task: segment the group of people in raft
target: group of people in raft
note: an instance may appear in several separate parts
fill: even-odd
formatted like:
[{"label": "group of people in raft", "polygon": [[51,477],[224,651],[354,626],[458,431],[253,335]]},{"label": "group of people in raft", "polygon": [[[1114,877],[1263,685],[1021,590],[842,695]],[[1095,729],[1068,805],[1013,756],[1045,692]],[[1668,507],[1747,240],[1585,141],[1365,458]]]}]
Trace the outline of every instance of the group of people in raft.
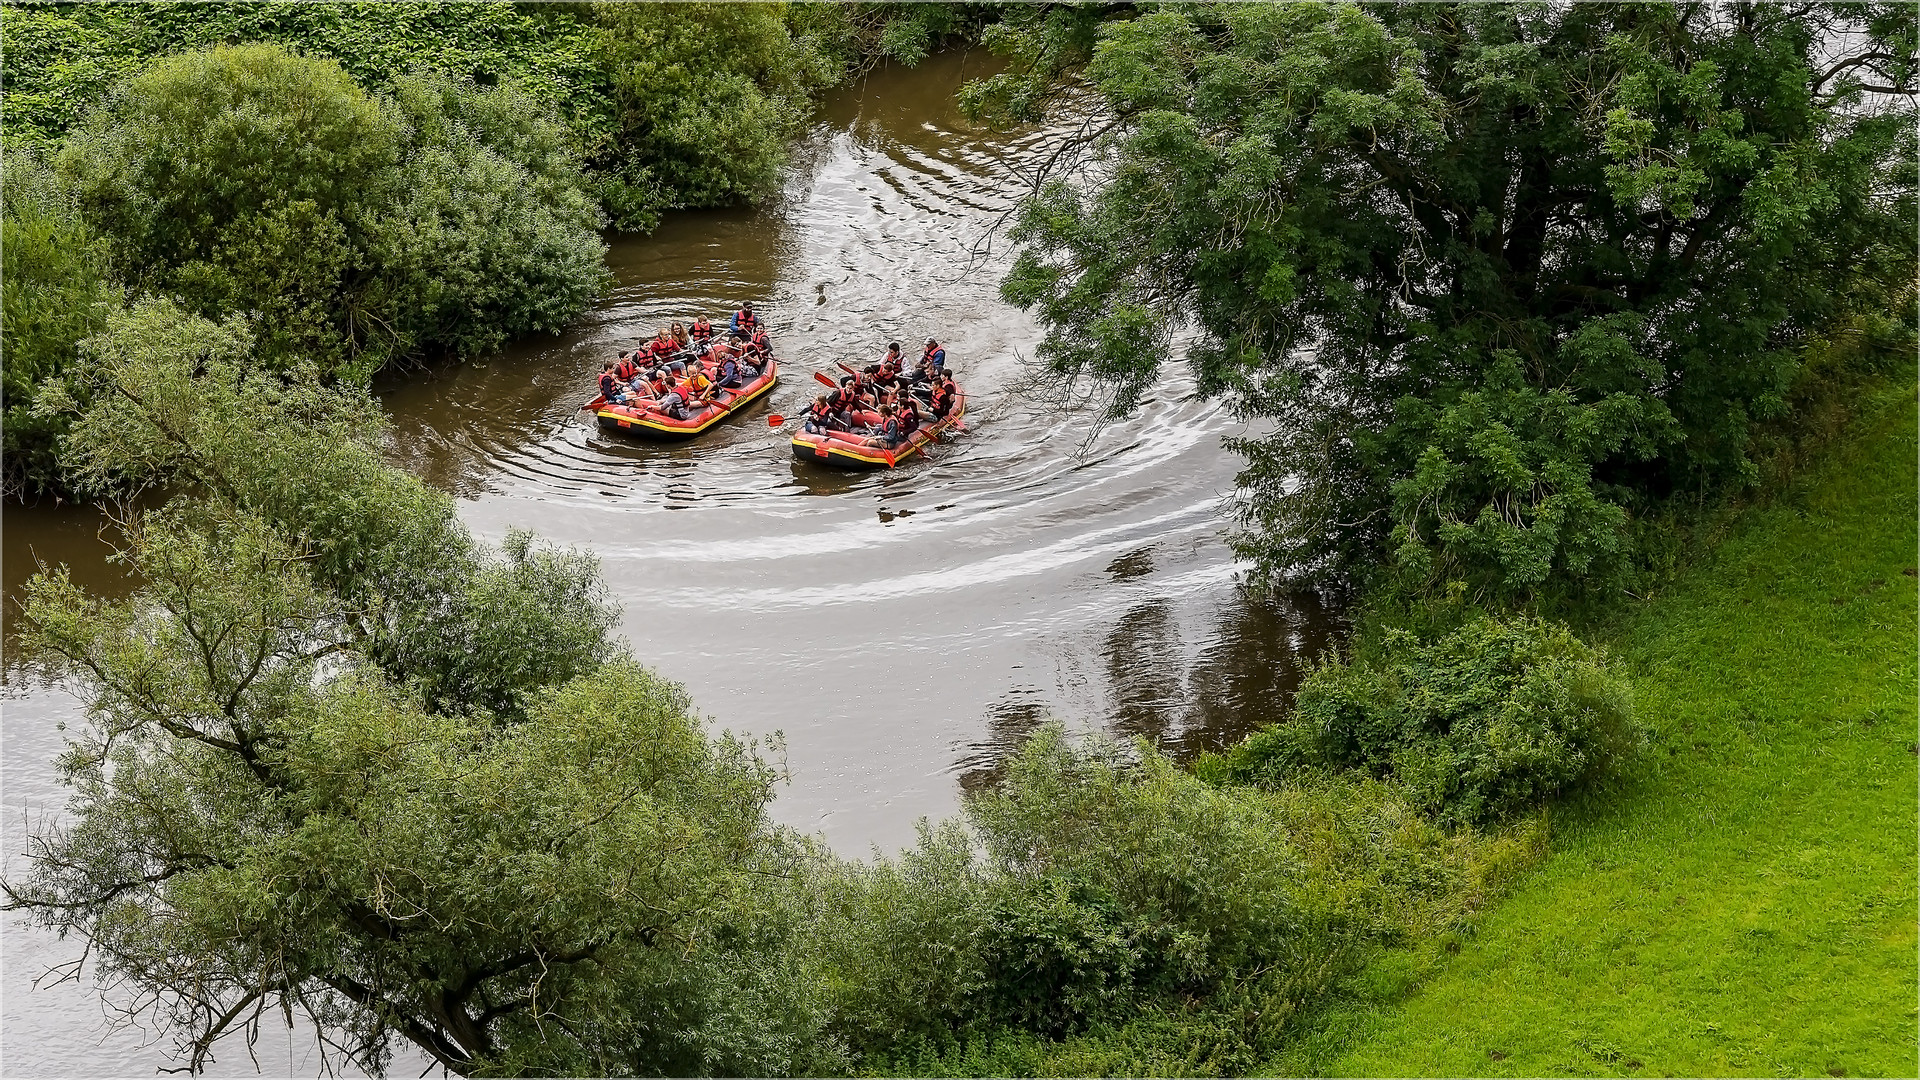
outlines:
[{"label": "group of people in raft", "polygon": [[[950,413],[959,391],[945,367],[945,351],[935,339],[927,338],[922,355],[909,371],[899,342],[890,343],[886,354],[876,363],[844,376],[835,392],[818,394],[802,419],[805,431],[815,434],[843,433],[864,435],[891,449],[907,441],[922,425],[942,420]],[[856,423],[859,412],[879,417],[876,422]]]},{"label": "group of people in raft", "polygon": [[[758,378],[772,358],[771,341],[748,301],[731,317],[725,341],[716,341],[716,328],[702,315],[688,327],[678,322],[659,330],[650,342],[604,363],[599,382],[601,397],[618,406],[651,403],[656,410],[678,421],[709,405],[720,391],[740,388]],[[922,425],[946,418],[959,392],[945,365],[945,350],[934,337],[925,340],[922,355],[909,371],[899,342],[892,342],[880,361],[843,377],[833,394],[819,393],[802,420],[806,432],[859,434],[892,448],[906,442]],[[860,412],[879,417],[877,421],[857,423]]]},{"label": "group of people in raft", "polygon": [[652,404],[656,410],[676,420],[686,420],[691,412],[706,408],[720,391],[739,389],[758,378],[772,358],[771,342],[748,301],[733,315],[724,341],[716,340],[716,328],[702,315],[687,327],[676,321],[668,328],[661,328],[650,342],[604,363],[600,381],[601,396],[612,405]]}]

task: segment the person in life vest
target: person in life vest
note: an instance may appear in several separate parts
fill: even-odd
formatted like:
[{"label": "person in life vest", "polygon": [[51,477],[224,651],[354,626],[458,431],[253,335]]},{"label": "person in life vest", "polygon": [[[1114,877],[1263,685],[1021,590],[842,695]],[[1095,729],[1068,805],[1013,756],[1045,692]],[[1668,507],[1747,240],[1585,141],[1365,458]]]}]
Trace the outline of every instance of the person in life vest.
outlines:
[{"label": "person in life vest", "polygon": [[738,389],[742,384],[742,378],[738,363],[733,356],[729,355],[722,358],[718,364],[716,385],[721,389]]},{"label": "person in life vest", "polygon": [[678,350],[684,351],[690,348],[691,344],[690,334],[680,322],[676,321],[671,324],[670,335]]},{"label": "person in life vest", "polygon": [[697,364],[689,365],[684,386],[684,391],[691,406],[702,407],[709,403],[714,392],[714,385]]},{"label": "person in life vest", "polygon": [[855,407],[863,407],[876,410],[881,397],[864,373],[857,371],[842,378],[840,383],[855,399]]},{"label": "person in life vest", "polygon": [[615,374],[615,363],[611,360],[603,361],[603,371],[599,379],[600,397],[607,402],[617,404],[621,403],[625,396],[622,383]]},{"label": "person in life vest", "polygon": [[822,393],[817,396],[809,407],[803,423],[804,428],[808,433],[823,434],[833,431],[848,431],[848,425],[842,417],[836,414],[828,395]]},{"label": "person in life vest", "polygon": [[770,357],[758,354],[751,350],[734,348],[726,353],[736,358],[741,380],[750,381],[759,378]]},{"label": "person in life vest", "polygon": [[862,404],[849,383],[843,383],[828,399],[830,410],[838,422],[838,430],[851,430],[851,412]]},{"label": "person in life vest", "polygon": [[754,313],[752,302],[743,302],[741,309],[734,313],[730,325],[731,330],[749,334],[759,326],[759,321]]},{"label": "person in life vest", "polygon": [[670,383],[664,369],[655,369],[648,385],[655,399],[657,410],[674,419],[683,420],[687,418],[685,396]]},{"label": "person in life vest", "polygon": [[615,377],[620,383],[631,383],[640,373],[640,366],[634,361],[632,353],[621,354],[619,362],[613,369]]},{"label": "person in life vest", "polygon": [[747,354],[759,357],[770,356],[771,352],[770,340],[763,327],[756,326],[752,331],[746,347]]},{"label": "person in life vest", "polygon": [[890,404],[880,405],[881,424],[873,433],[888,448],[898,447],[903,438],[901,424],[894,405]]},{"label": "person in life vest", "polygon": [[924,343],[922,359],[926,361],[936,374],[944,374],[945,356],[944,348],[933,338],[929,337]]},{"label": "person in life vest", "polygon": [[689,338],[692,342],[703,344],[711,340],[714,334],[713,326],[703,315],[695,319],[688,331]]},{"label": "person in life vest", "polygon": [[875,378],[876,382],[891,383],[899,374],[903,366],[903,358],[900,344],[892,341],[880,361],[863,369],[864,373]]},{"label": "person in life vest", "polygon": [[943,377],[934,383],[930,396],[931,412],[936,420],[944,420],[951,410],[956,392],[953,380]]},{"label": "person in life vest", "polygon": [[656,364],[665,363],[679,351],[679,347],[674,341],[668,330],[664,327],[657,330],[655,337],[646,345],[645,351],[649,361]]},{"label": "person in life vest", "polygon": [[922,424],[922,418],[917,404],[909,394],[901,393],[896,404],[896,415],[900,422],[900,434],[903,441],[908,440]]}]

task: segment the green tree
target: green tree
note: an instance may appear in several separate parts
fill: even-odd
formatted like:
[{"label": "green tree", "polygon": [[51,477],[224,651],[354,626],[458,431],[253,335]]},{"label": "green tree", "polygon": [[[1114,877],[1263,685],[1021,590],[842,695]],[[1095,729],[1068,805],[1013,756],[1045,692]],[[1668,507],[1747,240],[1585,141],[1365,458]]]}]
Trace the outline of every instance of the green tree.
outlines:
[{"label": "green tree", "polygon": [[609,281],[599,232],[604,220],[590,193],[573,137],[539,100],[516,85],[483,91],[440,76],[412,76],[395,79],[380,100],[383,111],[400,134],[399,164],[385,177],[380,209],[369,224],[367,246],[376,275],[366,303],[387,318],[397,339],[417,348],[467,357],[499,348],[512,336],[531,332],[560,333],[591,303]]},{"label": "green tree", "polygon": [[594,7],[602,31],[600,63],[610,82],[617,123],[614,152],[608,161],[608,209],[622,228],[648,228],[660,209],[722,205],[759,200],[777,190],[789,140],[799,134],[812,92],[837,80],[841,71],[809,36],[796,37],[789,29],[781,5],[749,3],[651,4],[606,3]]},{"label": "green tree", "polygon": [[133,289],[177,296],[202,316],[247,315],[266,362],[283,366],[304,357],[358,380],[395,358],[441,353],[470,354],[531,330],[556,331],[586,306],[605,281],[597,210],[588,199],[571,140],[535,99],[513,88],[483,90],[428,77],[399,79],[389,99],[372,99],[333,61],[299,58],[275,46],[243,46],[177,55],[120,84],[69,138],[57,157],[89,225],[108,240],[115,272]]},{"label": "green tree", "polygon": [[8,151],[52,148],[117,84],[167,56],[224,45],[273,43],[304,57],[335,60],[364,89],[375,93],[402,76],[430,72],[454,79],[519,83],[562,115],[582,147],[595,148],[608,137],[610,120],[592,58],[594,30],[587,4],[479,2],[445,5],[344,2],[292,5],[264,0],[211,0],[203,3],[10,3],[0,6],[0,71],[6,85],[8,107],[0,123],[0,140]]},{"label": "green tree", "polygon": [[1087,181],[1055,180],[1027,202],[1013,234],[1025,247],[1003,286],[1007,298],[1038,313],[1049,332],[1039,354],[1056,373],[1110,386],[1115,413],[1130,410],[1181,337],[1203,388],[1270,422],[1273,434],[1235,442],[1247,457],[1244,548],[1266,576],[1345,580],[1382,560],[1413,590],[1461,579],[1483,597],[1609,584],[1631,558],[1630,516],[1669,494],[1751,481],[1748,442],[1755,420],[1779,414],[1806,340],[1842,312],[1862,273],[1894,281],[1911,265],[1916,15],[1908,5],[1582,4],[1174,5],[1105,22],[1085,67],[1074,66],[1072,20],[1045,12],[1002,27],[1002,47],[1021,60],[1009,80],[976,89],[976,106],[1030,104],[1055,76],[1081,71],[1114,123]]},{"label": "green tree", "polygon": [[707,737],[684,692],[625,660],[607,636],[615,617],[593,560],[509,537],[504,555],[492,555],[459,525],[448,498],[380,460],[384,420],[364,391],[321,384],[310,368],[279,376],[249,363],[252,339],[238,319],[219,325],[154,299],[113,315],[88,343],[89,405],[47,394],[39,408],[77,407],[67,447],[71,469],[90,492],[132,494],[156,486],[189,493],[127,520],[122,555],[142,587],[121,602],[87,596],[60,569],[31,582],[17,624],[27,650],[83,698],[88,717],[57,766],[74,791],[66,824],[35,835],[26,874],[6,884],[10,903],[55,930],[85,937],[103,974],[140,988],[192,1067],[205,1066],[218,1041],[268,1011],[299,1010],[362,1068],[381,1070],[397,1037],[460,1073],[771,1073],[814,1070],[805,997],[774,976],[786,962],[755,893],[807,854],[764,816],[776,774],[744,743]]},{"label": "green tree", "polygon": [[107,244],[83,222],[63,182],[31,153],[8,156],[0,189],[0,251],[4,251],[4,274],[0,274],[0,361],[4,367],[4,382],[0,389],[3,437],[4,478],[0,482],[5,498],[68,492],[58,473],[58,441],[66,426],[63,417],[33,411],[42,383],[70,384],[78,358],[77,343],[99,329],[119,297],[108,276]]},{"label": "green tree", "polygon": [[607,634],[618,618],[590,559],[534,549],[524,535],[510,535],[502,560],[492,557],[458,522],[450,496],[385,463],[380,451],[387,424],[376,403],[361,389],[324,385],[310,366],[281,376],[252,364],[252,338],[239,319],[216,325],[162,300],[144,300],[110,318],[104,331],[82,345],[88,359],[85,408],[48,394],[39,407],[73,411],[65,465],[79,490],[95,496],[129,497],[155,489],[197,489],[227,514],[259,516],[300,551],[316,587],[341,600],[348,640],[397,682],[414,686],[432,708],[450,712],[479,711],[510,720],[522,715],[528,695],[581,674],[612,656]]}]

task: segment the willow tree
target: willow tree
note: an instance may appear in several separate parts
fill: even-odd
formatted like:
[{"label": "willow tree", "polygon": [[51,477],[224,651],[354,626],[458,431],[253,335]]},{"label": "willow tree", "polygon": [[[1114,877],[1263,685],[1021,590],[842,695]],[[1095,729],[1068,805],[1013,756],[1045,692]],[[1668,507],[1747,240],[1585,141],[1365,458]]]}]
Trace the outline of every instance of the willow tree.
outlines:
[{"label": "willow tree", "polygon": [[1131,410],[1180,340],[1204,390],[1228,395],[1247,416],[1271,420],[1272,434],[1237,441],[1246,458],[1243,546],[1268,576],[1350,581],[1384,565],[1414,589],[1460,580],[1481,593],[1511,594],[1590,583],[1630,562],[1632,517],[1666,496],[1754,479],[1748,444],[1756,423],[1782,413],[1807,340],[1850,306],[1878,310],[1862,328],[1891,340],[1900,268],[1912,266],[1916,12],[1899,4],[1174,4],[1148,11],[1026,11],[993,32],[1016,67],[972,89],[973,106],[1034,110],[1071,82],[1093,92],[1102,118],[1095,167],[1036,187],[1012,233],[1023,246],[1003,295],[1037,313],[1049,331],[1039,355],[1057,373],[1110,387],[1115,414]]},{"label": "willow tree", "polygon": [[634,665],[608,636],[616,617],[592,558],[543,548],[523,533],[492,551],[461,527],[448,497],[382,462],[379,408],[363,392],[322,385],[310,368],[286,378],[259,370],[243,323],[216,324],[151,299],[112,316],[85,348],[94,385],[70,428],[67,463],[82,489],[109,496],[160,488],[180,494],[125,521],[121,557],[141,585],[121,601],[90,596],[59,570],[32,579],[15,625],[30,655],[82,698],[86,711],[56,769],[73,791],[63,819],[33,832],[21,875],[4,882],[9,906],[85,943],[99,974],[130,992],[127,1007],[175,1034],[188,1067],[205,1067],[225,1037],[294,1011],[362,1069],[383,1070],[400,1039],[461,1074],[674,1074],[809,1071],[788,1031],[814,1022],[788,997],[755,989],[779,981],[780,959],[760,956],[758,882],[778,879],[799,852],[765,817],[776,773],[741,742],[708,737],[683,690]]}]

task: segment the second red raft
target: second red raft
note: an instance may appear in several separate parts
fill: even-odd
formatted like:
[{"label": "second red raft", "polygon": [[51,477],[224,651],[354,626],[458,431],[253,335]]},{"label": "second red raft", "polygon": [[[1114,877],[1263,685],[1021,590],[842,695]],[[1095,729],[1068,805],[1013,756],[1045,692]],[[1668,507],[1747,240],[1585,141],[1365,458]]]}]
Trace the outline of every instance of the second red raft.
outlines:
[{"label": "second red raft", "polygon": [[[952,408],[946,417],[924,425],[896,446],[888,448],[881,439],[848,432],[809,433],[802,429],[792,436],[793,455],[796,460],[854,470],[889,469],[920,454],[942,433],[957,427],[965,410],[966,395],[962,392],[955,395]],[[877,425],[880,418],[876,413],[861,411],[854,414],[855,423]]]}]

